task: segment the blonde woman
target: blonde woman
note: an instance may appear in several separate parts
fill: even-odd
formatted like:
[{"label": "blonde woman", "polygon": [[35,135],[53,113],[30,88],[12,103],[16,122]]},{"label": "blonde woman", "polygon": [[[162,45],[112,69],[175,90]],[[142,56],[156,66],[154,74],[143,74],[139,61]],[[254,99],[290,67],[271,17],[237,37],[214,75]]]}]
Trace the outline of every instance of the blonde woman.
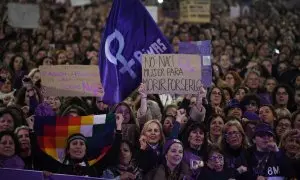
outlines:
[{"label": "blonde woman", "polygon": [[150,171],[151,169],[155,168],[160,164],[162,159],[163,159],[162,154],[162,148],[165,142],[165,138],[162,127],[161,123],[157,120],[151,120],[147,122],[146,122],[141,132],[141,135],[139,140],[140,144],[140,150],[138,158],[140,168],[146,173]]},{"label": "blonde woman", "polygon": [[224,125],[223,130],[222,138],[220,142],[220,146],[224,153],[225,163],[226,164],[224,164],[226,168],[231,170],[234,174],[236,179],[240,179],[247,176],[248,174],[247,162],[246,157],[246,153],[245,153],[249,146],[249,143],[247,137],[243,128],[240,122],[236,120],[230,120]]},{"label": "blonde woman", "polygon": [[279,145],[285,153],[292,165],[296,173],[297,180],[298,179],[300,179],[300,151],[299,153],[300,145],[300,130],[296,129],[291,129],[293,130],[286,131],[283,135],[281,139],[280,145]]}]

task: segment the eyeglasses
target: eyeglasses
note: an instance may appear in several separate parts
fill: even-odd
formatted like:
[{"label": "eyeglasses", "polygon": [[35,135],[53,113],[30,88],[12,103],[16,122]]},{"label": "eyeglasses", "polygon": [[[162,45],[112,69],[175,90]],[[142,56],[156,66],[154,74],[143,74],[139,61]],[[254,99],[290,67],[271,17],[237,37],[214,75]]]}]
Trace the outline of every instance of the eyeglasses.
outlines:
[{"label": "eyeglasses", "polygon": [[286,92],[277,92],[276,95],[281,96],[279,95],[284,95],[285,96],[289,94]]},{"label": "eyeglasses", "polygon": [[210,94],[216,95],[220,95],[221,97],[222,93],[220,92],[216,92],[214,91]]},{"label": "eyeglasses", "polygon": [[232,131],[234,132],[229,132],[225,134],[225,137],[231,137],[235,136],[235,137],[240,135],[240,132],[238,131]]},{"label": "eyeglasses", "polygon": [[224,161],[224,157],[222,156],[211,156],[209,159],[212,161],[216,162],[220,162],[221,160],[221,162]]}]

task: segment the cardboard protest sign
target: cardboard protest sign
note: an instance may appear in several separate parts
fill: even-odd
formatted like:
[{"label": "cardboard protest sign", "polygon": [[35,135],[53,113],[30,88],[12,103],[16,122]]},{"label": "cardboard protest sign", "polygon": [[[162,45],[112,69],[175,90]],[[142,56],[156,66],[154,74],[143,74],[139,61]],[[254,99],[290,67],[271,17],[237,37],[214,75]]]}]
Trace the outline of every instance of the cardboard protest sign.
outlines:
[{"label": "cardboard protest sign", "polygon": [[146,6],[146,8],[156,23],[158,20],[158,10],[157,6]]},{"label": "cardboard protest sign", "polygon": [[199,54],[201,57],[201,61],[202,69],[201,74],[202,72],[202,82],[204,86],[204,87],[208,87],[212,86],[212,80],[211,53],[211,41],[209,40],[205,41],[191,42],[181,42],[179,45],[179,53],[184,54]]},{"label": "cardboard protest sign", "polygon": [[85,65],[57,65],[55,66],[41,66],[39,67],[41,74],[42,87],[42,91],[45,96],[61,96],[65,97],[82,96],[94,96],[99,97],[103,96],[102,86],[100,82],[100,77],[99,70],[98,66],[90,65],[89,66]]},{"label": "cardboard protest sign", "polygon": [[11,3],[10,4],[9,2],[7,6],[8,8],[8,23],[13,27],[19,28],[30,29],[38,28],[39,24],[40,14],[40,9],[38,5],[34,4]]},{"label": "cardboard protest sign", "polygon": [[201,70],[200,55],[169,54],[154,54],[156,55],[145,54],[143,56],[142,71],[143,81],[146,85],[147,93],[152,94],[198,94],[201,84]]},{"label": "cardboard protest sign", "polygon": [[211,11],[210,13],[211,7],[211,0],[182,0],[180,3],[180,14],[181,20],[182,22],[195,23],[209,23],[211,19]]},{"label": "cardboard protest sign", "polygon": [[82,6],[91,4],[91,0],[71,0],[71,5],[74,6]]}]

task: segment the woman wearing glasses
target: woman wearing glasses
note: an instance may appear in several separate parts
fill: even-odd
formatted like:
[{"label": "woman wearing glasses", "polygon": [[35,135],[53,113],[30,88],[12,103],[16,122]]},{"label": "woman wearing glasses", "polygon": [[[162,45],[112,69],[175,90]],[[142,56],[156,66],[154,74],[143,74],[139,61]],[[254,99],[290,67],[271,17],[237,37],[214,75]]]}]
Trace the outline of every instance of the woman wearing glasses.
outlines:
[{"label": "woman wearing glasses", "polygon": [[225,163],[225,167],[230,170],[235,179],[241,179],[245,180],[246,177],[247,179],[248,173],[247,163],[246,156],[246,151],[249,146],[249,143],[242,126],[237,120],[232,120],[227,122],[224,126],[222,139],[220,143],[220,146],[224,152]]},{"label": "woman wearing glasses", "polygon": [[208,152],[208,156],[206,162],[206,164],[199,176],[198,179],[199,180],[217,180],[215,179],[222,180],[228,180],[233,179],[232,175],[231,175],[230,171],[227,170],[224,165],[224,154],[220,148],[217,146],[213,145],[209,148]]}]

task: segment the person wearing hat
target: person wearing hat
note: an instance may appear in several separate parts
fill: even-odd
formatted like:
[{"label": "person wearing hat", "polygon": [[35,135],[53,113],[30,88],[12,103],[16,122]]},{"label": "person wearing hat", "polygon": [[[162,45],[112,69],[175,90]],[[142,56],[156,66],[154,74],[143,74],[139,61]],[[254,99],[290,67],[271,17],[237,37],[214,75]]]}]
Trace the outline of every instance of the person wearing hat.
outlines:
[{"label": "person wearing hat", "polygon": [[236,118],[239,120],[241,120],[242,116],[242,109],[240,103],[239,104],[238,100],[234,99],[232,99],[228,104],[226,108],[225,107],[225,112],[226,116],[228,116]]},{"label": "person wearing hat", "polygon": [[118,163],[118,155],[120,148],[122,137],[122,132],[121,134],[122,127],[122,123],[124,119],[121,114],[116,114],[116,129],[115,138],[112,147],[103,158],[98,161],[93,165],[89,164],[87,157],[88,148],[87,143],[87,138],[83,135],[79,133],[75,133],[68,137],[65,152],[65,157],[61,163],[53,159],[49,158],[49,156],[44,153],[39,158],[44,161],[43,163],[44,167],[43,171],[50,171],[45,174],[47,176],[51,176],[51,173],[66,174],[80,176],[101,177],[103,170],[112,165]]},{"label": "person wearing hat", "polygon": [[271,178],[277,178],[281,179],[288,178],[290,179],[295,177],[295,173],[294,173],[292,168],[285,155],[282,151],[280,151],[276,143],[275,136],[272,127],[268,124],[264,123],[256,124],[254,136],[254,141],[255,145],[248,149],[247,157],[248,161],[248,168],[250,172],[251,179],[255,179],[259,180]]},{"label": "person wearing hat", "polygon": [[155,180],[160,179],[158,180],[181,179],[192,179],[190,178],[189,167],[183,162],[181,161],[183,160],[184,148],[182,142],[177,139],[171,139],[166,142],[163,148],[163,154],[164,158],[162,163],[155,169],[151,171],[146,175],[144,179],[147,180]]}]

